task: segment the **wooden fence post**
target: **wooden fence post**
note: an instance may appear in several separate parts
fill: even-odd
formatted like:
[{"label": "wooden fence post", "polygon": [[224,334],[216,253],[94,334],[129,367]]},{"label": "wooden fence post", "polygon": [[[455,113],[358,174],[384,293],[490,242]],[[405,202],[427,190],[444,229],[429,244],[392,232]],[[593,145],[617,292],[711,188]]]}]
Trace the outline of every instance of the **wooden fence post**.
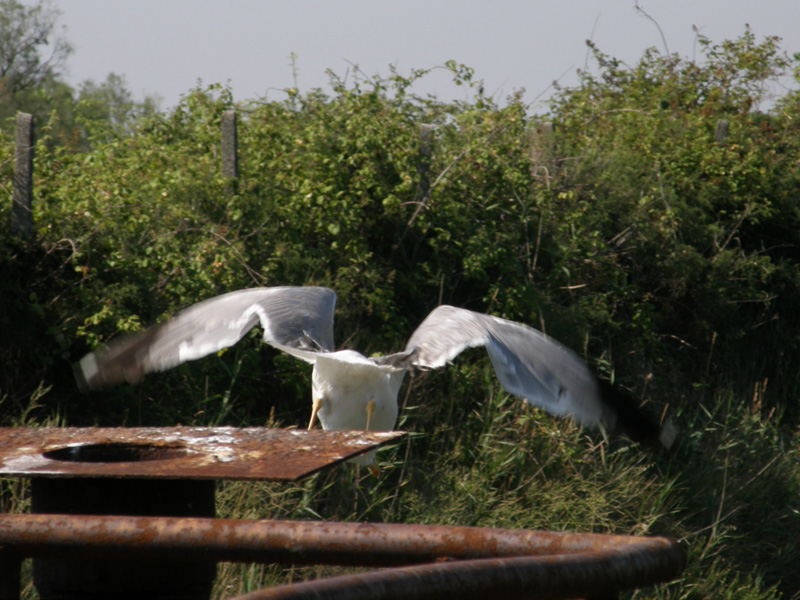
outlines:
[{"label": "wooden fence post", "polygon": [[529,142],[530,146],[529,156],[531,163],[531,174],[536,178],[543,178],[548,188],[556,174],[555,172],[558,165],[556,150],[555,131],[555,124],[551,122],[545,122],[537,125],[530,132]]},{"label": "wooden fence post", "polygon": [[729,122],[725,120],[718,120],[717,122],[715,134],[715,141],[720,144],[724,143],[728,135],[729,131]]},{"label": "wooden fence post", "polygon": [[420,161],[418,167],[418,172],[420,176],[420,197],[425,199],[430,191],[430,184],[429,175],[432,152],[432,146],[434,126],[430,124],[421,124],[420,129]]},{"label": "wooden fence post", "polygon": [[238,167],[238,150],[237,127],[237,118],[236,111],[231,110],[222,112],[221,132],[222,140],[222,173],[225,178],[235,179],[239,177]]},{"label": "wooden fence post", "polygon": [[31,236],[33,228],[32,201],[33,193],[34,122],[33,115],[19,112],[16,119],[16,142],[14,184],[12,199],[11,230],[13,234],[26,238]]}]

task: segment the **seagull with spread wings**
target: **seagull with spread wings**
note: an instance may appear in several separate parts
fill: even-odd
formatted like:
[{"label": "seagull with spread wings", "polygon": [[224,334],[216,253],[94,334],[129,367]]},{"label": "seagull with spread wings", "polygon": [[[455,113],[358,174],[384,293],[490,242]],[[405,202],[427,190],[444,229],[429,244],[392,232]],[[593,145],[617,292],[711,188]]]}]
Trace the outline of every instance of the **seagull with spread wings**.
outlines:
[{"label": "seagull with spread wings", "polygon": [[638,441],[669,447],[672,435],[647,418],[633,403],[593,374],[584,361],[564,346],[534,328],[505,319],[445,305],[435,308],[412,334],[404,351],[376,358],[367,357],[353,350],[335,350],[332,336],[336,295],[328,288],[308,286],[246,289],[224,294],[190,306],[172,318],[141,333],[127,336],[83,357],[74,370],[81,389],[96,389],[122,382],[137,383],[148,372],[167,370],[187,361],[198,359],[233,345],[255,326],[261,324],[265,343],[313,365],[311,429],[318,418],[325,430],[393,430],[398,414],[397,396],[407,370],[434,370],[443,367],[468,347],[485,347],[498,377],[505,389],[552,414],[570,418],[585,426],[599,425],[611,433],[621,432]]}]

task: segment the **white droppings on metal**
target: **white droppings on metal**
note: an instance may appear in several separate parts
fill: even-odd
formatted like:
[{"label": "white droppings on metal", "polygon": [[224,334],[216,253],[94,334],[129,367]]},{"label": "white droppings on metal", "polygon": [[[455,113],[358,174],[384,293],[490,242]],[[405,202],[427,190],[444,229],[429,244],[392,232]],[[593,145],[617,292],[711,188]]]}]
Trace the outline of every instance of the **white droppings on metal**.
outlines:
[{"label": "white droppings on metal", "polygon": [[357,446],[368,446],[373,444],[374,443],[369,440],[354,439],[352,440],[348,440],[348,444],[350,445]]},{"label": "white droppings on metal", "polygon": [[40,471],[42,467],[46,467],[48,464],[53,462],[42,455],[38,454],[24,454],[20,456],[6,458],[0,462],[0,470],[5,471],[26,471],[36,469]]},{"label": "white droppings on metal", "polygon": [[219,462],[231,462],[237,459],[232,452],[229,453],[216,453],[212,454],[214,459]]}]

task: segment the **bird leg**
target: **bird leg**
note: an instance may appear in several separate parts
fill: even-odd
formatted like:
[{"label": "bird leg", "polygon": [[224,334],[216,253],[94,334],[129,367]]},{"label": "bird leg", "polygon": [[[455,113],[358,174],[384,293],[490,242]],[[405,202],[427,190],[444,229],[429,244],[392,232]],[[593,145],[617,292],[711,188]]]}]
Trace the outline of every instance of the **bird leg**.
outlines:
[{"label": "bird leg", "polygon": [[[375,402],[371,400],[366,404],[367,419],[365,431],[370,431],[370,426],[371,418],[375,410],[376,406]],[[380,473],[380,469],[377,464],[373,463],[367,467],[371,470],[370,471],[374,477],[378,477]]]},{"label": "bird leg", "polygon": [[371,419],[376,407],[375,401],[371,400],[367,403],[366,408],[367,417],[365,431],[370,431],[370,425]]},{"label": "bird leg", "polygon": [[317,418],[317,415],[321,407],[322,403],[322,398],[314,398],[312,402],[312,411],[311,416],[308,427],[308,431],[312,429]]}]

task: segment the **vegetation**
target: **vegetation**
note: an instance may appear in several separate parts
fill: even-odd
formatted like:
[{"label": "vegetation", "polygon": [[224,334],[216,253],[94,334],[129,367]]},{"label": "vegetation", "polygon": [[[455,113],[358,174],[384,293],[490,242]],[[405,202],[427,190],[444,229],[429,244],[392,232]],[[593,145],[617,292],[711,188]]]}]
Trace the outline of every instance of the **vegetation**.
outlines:
[{"label": "vegetation", "polygon": [[[593,49],[597,72],[584,72],[578,88],[557,90],[547,114],[533,117],[518,94],[503,103],[484,95],[470,68],[448,62],[455,84],[473,88],[471,101],[444,103],[412,93],[423,72],[343,80],[332,75],[330,93],[288,90],[286,100],[237,105],[223,86],[192,90],[170,114],[134,115],[123,128],[81,129],[87,144],[65,143],[63,122],[49,121],[39,132],[36,160],[35,238],[27,243],[9,236],[9,203],[0,206],[0,338],[1,425],[303,425],[310,413],[308,368],[259,344],[257,332],[228,352],[98,395],[80,396],[69,364],[121,332],[135,331],[203,298],[241,287],[316,284],[338,291],[337,343],[369,353],[401,349],[410,332],[437,303],[450,303],[533,324],[574,348],[606,376],[641,398],[646,411],[672,419],[682,433],[671,453],[658,454],[545,415],[502,392],[481,352],[469,354],[448,371],[412,378],[405,386],[400,426],[414,435],[379,455],[384,473],[377,479],[346,465],[293,485],[227,483],[217,491],[221,516],[428,523],[665,535],[681,540],[690,557],[682,580],[636,593],[637,598],[796,598],[799,589],[800,461],[797,363],[800,359],[798,166],[800,97],[794,90],[770,99],[770,83],[800,65],[800,57],[786,57],[772,37],[759,41],[748,29],[740,39],[716,44],[703,39],[700,62],[650,51],[630,67]],[[224,565],[217,583],[219,597],[337,571],[332,569]],[[240,179],[228,182],[220,175],[219,127],[222,110],[240,110]],[[0,183],[10,196],[13,142],[4,128],[0,134]],[[24,483],[5,481],[0,496],[5,510],[19,510],[25,503]]]}]

